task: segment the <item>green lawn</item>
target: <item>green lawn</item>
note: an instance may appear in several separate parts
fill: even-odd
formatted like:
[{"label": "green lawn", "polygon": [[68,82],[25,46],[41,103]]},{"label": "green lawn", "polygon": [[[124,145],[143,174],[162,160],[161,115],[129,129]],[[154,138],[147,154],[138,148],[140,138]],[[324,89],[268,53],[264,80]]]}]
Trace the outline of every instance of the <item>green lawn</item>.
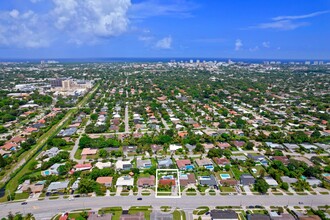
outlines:
[{"label": "green lawn", "polygon": [[236,192],[236,190],[234,188],[230,187],[228,187],[220,186],[221,193],[222,192]]},{"label": "green lawn", "polygon": [[122,207],[104,207],[106,208],[101,208],[98,213],[100,214],[104,213],[105,214],[110,214],[110,212],[113,216],[112,215],[112,220],[119,220],[122,213]]},{"label": "green lawn", "polygon": [[80,160],[82,158],[81,153],[82,153],[82,149],[78,148],[76,152],[75,153],[74,158]]},{"label": "green lawn", "polygon": [[140,212],[144,212],[144,219],[149,220],[150,220],[150,215],[152,211],[152,207],[150,206],[139,206],[135,207],[133,206],[129,209],[128,213],[129,211],[129,214],[134,214]]},{"label": "green lawn", "polygon": [[186,220],[186,217],[184,211],[176,210],[173,212],[173,220]]},{"label": "green lawn", "polygon": [[29,197],[29,193],[28,192],[24,192],[22,193],[16,193],[15,196],[15,200],[19,200],[26,199]]}]

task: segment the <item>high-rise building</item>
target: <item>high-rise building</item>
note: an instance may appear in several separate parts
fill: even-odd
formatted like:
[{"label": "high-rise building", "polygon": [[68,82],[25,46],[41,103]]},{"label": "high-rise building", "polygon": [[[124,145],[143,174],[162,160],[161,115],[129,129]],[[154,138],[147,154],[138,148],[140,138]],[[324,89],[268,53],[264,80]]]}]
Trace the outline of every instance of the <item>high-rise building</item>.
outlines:
[{"label": "high-rise building", "polygon": [[51,87],[62,87],[62,85],[63,79],[54,79],[56,80],[52,80],[50,81]]},{"label": "high-rise building", "polygon": [[70,90],[71,88],[71,80],[63,80],[62,83],[62,88],[66,90]]}]

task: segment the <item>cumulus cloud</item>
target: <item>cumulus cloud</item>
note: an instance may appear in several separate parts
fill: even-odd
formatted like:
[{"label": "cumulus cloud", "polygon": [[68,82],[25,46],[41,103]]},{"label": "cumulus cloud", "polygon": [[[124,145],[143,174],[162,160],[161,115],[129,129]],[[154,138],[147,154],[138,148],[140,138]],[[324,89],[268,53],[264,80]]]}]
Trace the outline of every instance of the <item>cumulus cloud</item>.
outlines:
[{"label": "cumulus cloud", "polygon": [[55,7],[51,13],[53,18],[55,18],[55,25],[59,30],[67,32],[70,36],[72,41],[76,41],[77,36],[79,41],[84,41],[96,40],[97,37],[104,38],[117,36],[127,31],[129,20],[127,16],[127,12],[131,4],[130,0],[114,0],[110,1],[106,0],[100,0],[96,1],[92,0],[53,0]]},{"label": "cumulus cloud", "polygon": [[235,42],[235,49],[236,51],[240,50],[243,45],[242,41],[239,39],[238,38]]},{"label": "cumulus cloud", "polygon": [[270,42],[262,42],[262,46],[266,48],[269,48],[270,46]]},{"label": "cumulus cloud", "polygon": [[160,39],[160,40],[156,42],[156,47],[162,49],[170,49],[172,46],[172,37],[170,36],[168,37],[164,37],[166,38]]},{"label": "cumulus cloud", "polygon": [[[15,9],[10,11],[0,11],[0,45],[19,47],[47,47],[53,39],[63,39],[70,43],[80,44],[97,42],[102,39],[120,35],[128,30],[129,20],[127,12],[131,4],[131,0],[100,0],[96,1],[92,0],[52,0],[53,4],[53,8],[44,13],[37,13],[31,10],[22,12]],[[31,0],[32,4],[43,0]]]},{"label": "cumulus cloud", "polygon": [[26,12],[21,13],[15,9],[11,11],[0,12],[0,45],[8,46],[23,47],[32,48],[47,47],[52,39],[48,36],[47,27],[45,23],[39,21],[43,19],[37,14],[31,10]]}]

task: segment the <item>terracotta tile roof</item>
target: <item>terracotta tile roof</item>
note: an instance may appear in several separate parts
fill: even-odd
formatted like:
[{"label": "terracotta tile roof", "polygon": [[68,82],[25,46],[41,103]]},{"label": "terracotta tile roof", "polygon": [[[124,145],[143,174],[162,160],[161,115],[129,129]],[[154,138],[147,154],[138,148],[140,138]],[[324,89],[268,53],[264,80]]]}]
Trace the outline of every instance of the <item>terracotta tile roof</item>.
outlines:
[{"label": "terracotta tile roof", "polygon": [[175,186],[176,184],[175,179],[162,179],[160,180],[159,181],[159,185],[170,185]]},{"label": "terracotta tile roof", "polygon": [[17,144],[12,142],[8,142],[1,147],[1,148],[5,150],[9,150],[14,147],[17,147]]},{"label": "terracotta tile roof", "polygon": [[181,168],[185,167],[187,165],[191,164],[191,161],[187,159],[185,160],[177,160],[176,162],[178,167]]},{"label": "terracotta tile roof", "polygon": [[96,180],[97,183],[104,184],[109,184],[110,183],[111,185],[113,178],[114,177],[98,177]]}]

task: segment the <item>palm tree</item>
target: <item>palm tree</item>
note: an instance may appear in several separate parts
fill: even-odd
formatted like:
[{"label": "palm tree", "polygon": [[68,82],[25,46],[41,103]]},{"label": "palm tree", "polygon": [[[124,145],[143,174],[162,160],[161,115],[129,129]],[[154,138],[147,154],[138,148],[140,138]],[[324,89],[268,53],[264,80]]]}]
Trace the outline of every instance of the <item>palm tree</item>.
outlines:
[{"label": "palm tree", "polygon": [[25,220],[33,220],[34,218],[34,217],[32,213],[28,213],[25,217]]}]

